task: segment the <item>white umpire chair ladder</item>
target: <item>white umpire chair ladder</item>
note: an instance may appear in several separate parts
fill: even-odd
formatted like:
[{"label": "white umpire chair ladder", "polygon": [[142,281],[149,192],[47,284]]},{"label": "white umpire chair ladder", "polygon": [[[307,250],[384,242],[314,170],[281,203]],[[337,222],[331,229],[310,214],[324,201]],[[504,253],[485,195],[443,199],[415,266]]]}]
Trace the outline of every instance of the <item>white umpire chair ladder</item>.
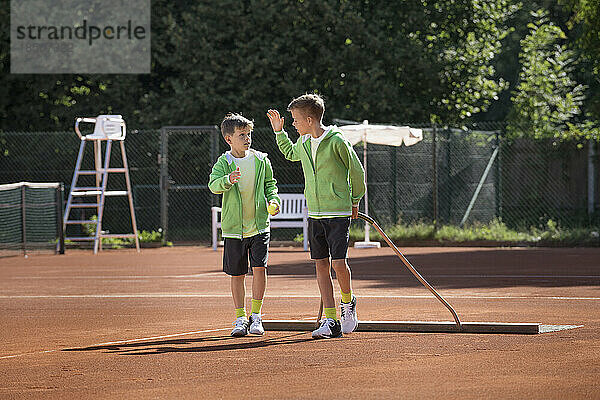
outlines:
[{"label": "white umpire chair ladder", "polygon": [[[65,232],[68,225],[96,224],[95,236],[83,237],[65,237],[65,240],[80,241],[94,241],[94,255],[102,248],[102,238],[133,238],[138,252],[140,251],[132,193],[124,142],[126,134],[126,125],[121,115],[100,115],[95,118],[77,118],[75,124],[75,131],[81,140],[80,146],[63,221]],[[111,234],[104,233],[102,226],[105,200],[107,196],[128,196],[133,233]],[[85,145],[88,141],[94,144],[94,160],[95,170],[82,170],[81,167],[85,149]],[[107,190],[108,177],[109,173],[123,173],[125,178],[126,190]],[[72,208],[81,208],[96,209],[97,220],[69,219]],[[122,167],[113,168],[109,167],[113,142],[119,142],[123,163]],[[78,178],[83,175],[90,175],[95,176],[95,186],[78,186]],[[78,127],[81,122],[96,124],[93,133],[88,135],[82,135]],[[95,197],[95,202],[73,202],[73,197]],[[106,142],[104,160],[102,162],[102,142]]]}]

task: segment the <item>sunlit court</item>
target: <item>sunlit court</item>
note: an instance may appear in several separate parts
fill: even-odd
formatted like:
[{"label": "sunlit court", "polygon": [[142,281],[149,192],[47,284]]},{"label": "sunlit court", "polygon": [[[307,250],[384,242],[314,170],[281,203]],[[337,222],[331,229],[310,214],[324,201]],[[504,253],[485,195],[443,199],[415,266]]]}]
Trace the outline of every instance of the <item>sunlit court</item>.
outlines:
[{"label": "sunlit court", "polygon": [[177,0],[15,0],[0,2],[0,348],[0,399],[271,399],[275,400],[426,399],[600,399],[600,1],[583,0],[417,0],[389,1],[367,0]]},{"label": "sunlit court", "polygon": [[[347,398],[420,398],[444,396],[449,398],[506,397],[537,398],[587,397],[598,391],[598,331],[600,327],[600,277],[595,268],[600,252],[596,249],[507,248],[406,248],[405,255],[454,307],[464,321],[537,322],[550,325],[573,325],[572,329],[534,335],[432,333],[357,332],[326,341],[312,339],[309,332],[268,332],[263,336],[231,337],[229,282],[221,270],[221,252],[195,246],[158,249],[110,250],[94,256],[88,251],[69,250],[64,256],[37,254],[2,259],[0,295],[1,317],[0,376],[2,397],[101,398],[238,398],[240,388],[250,388],[258,375],[264,390],[260,398],[321,397],[323,386],[336,384],[336,393]],[[360,304],[358,320],[452,321],[452,316],[405,268],[390,248],[350,250],[350,263]],[[299,248],[272,247],[269,262],[269,285],[263,309],[264,318],[315,321],[320,297],[314,279],[314,266]]]}]

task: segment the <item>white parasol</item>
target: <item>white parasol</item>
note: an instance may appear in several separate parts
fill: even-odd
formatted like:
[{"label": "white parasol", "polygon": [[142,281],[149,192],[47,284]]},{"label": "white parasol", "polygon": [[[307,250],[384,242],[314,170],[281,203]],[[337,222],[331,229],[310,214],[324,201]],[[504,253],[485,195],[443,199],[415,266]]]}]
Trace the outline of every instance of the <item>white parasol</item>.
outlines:
[{"label": "white parasol", "polygon": [[[363,155],[365,174],[365,182],[368,182],[367,177],[367,143],[394,146],[402,146],[400,145],[412,146],[423,139],[422,129],[411,128],[407,126],[377,125],[370,125],[366,119],[362,124],[344,125],[340,127],[346,139],[353,145],[363,141]],[[365,237],[364,242],[355,242],[355,248],[381,247],[379,242],[371,242],[369,237],[370,229],[370,225],[365,222]],[[368,191],[366,189],[364,198],[365,200],[365,214],[368,214]]]}]

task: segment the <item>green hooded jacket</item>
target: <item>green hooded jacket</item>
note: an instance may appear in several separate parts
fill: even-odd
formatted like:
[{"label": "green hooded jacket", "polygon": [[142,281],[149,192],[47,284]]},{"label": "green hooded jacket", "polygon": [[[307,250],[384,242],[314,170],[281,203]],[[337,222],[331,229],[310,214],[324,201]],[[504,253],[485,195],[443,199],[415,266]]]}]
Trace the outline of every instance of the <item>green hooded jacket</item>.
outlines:
[{"label": "green hooded jacket", "polygon": [[[222,207],[221,228],[223,237],[241,239],[243,234],[242,221],[242,204],[241,195],[237,183],[232,185],[229,181],[229,174],[235,170],[236,166],[231,152],[227,151],[219,157],[212,169],[208,185],[211,192],[217,194],[223,194]],[[255,216],[256,224],[260,234],[269,231],[269,223],[267,207],[267,203],[273,200],[282,205],[279,197],[276,182],[274,178],[271,164],[265,153],[250,149],[255,156],[255,165],[256,169],[255,178],[255,205],[256,209]]]},{"label": "green hooded jacket", "polygon": [[352,146],[345,138],[337,126],[332,126],[322,134],[326,135],[318,146],[314,163],[312,156],[310,135],[304,135],[299,138],[296,143],[292,143],[285,131],[276,134],[277,143],[280,150],[289,161],[301,161],[305,180],[305,188],[304,193],[307,200],[308,214],[310,218],[324,218],[346,216],[352,215],[352,206],[358,204],[365,193],[365,179],[364,170]]}]

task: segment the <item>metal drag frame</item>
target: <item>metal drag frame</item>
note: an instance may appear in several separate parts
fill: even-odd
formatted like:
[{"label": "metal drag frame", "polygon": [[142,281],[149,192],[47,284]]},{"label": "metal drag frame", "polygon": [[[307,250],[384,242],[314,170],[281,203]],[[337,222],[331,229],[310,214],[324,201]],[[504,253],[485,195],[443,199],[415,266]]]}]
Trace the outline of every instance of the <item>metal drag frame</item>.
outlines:
[{"label": "metal drag frame", "polygon": [[[454,309],[420,274],[373,219],[360,211],[357,216],[372,225],[380,234],[401,260],[408,270],[448,309],[454,318],[454,322],[399,321],[360,321],[356,331],[361,332],[411,332],[434,333],[492,333],[515,334],[536,334],[576,328],[581,325],[543,325],[539,323],[512,323],[490,322],[462,322]],[[263,320],[264,330],[283,331],[309,331],[315,328],[315,321],[288,320]],[[322,301],[316,323],[321,318],[322,310]]]}]

